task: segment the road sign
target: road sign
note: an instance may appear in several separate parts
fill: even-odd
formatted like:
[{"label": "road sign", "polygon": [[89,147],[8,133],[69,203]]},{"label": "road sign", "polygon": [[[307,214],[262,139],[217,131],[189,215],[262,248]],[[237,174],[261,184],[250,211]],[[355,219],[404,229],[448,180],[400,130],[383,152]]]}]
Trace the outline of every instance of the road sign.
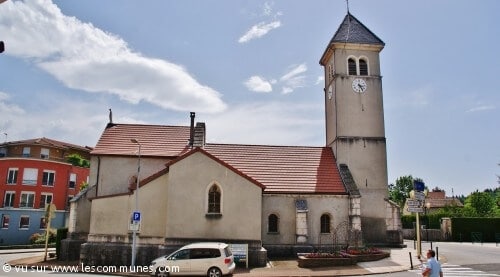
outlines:
[{"label": "road sign", "polygon": [[421,213],[423,212],[423,208],[421,207],[408,207],[407,210],[408,212],[417,213]]},{"label": "road sign", "polygon": [[415,191],[414,194],[414,198],[418,200],[423,201],[425,200],[425,196],[424,192],[420,191]]},{"label": "road sign", "polygon": [[135,222],[140,222],[141,220],[141,213],[137,211],[134,211],[132,215],[132,221]]},{"label": "road sign", "polygon": [[136,221],[137,222],[134,222],[130,224],[129,225],[129,231],[133,231],[140,232],[140,228],[141,224],[140,223]]},{"label": "road sign", "polygon": [[407,203],[408,208],[406,209],[410,212],[420,213],[423,212],[423,201],[422,201],[415,199],[409,199],[408,198]]},{"label": "road sign", "polygon": [[424,191],[425,187],[425,184],[422,182],[418,181],[414,181],[414,190],[417,191]]}]

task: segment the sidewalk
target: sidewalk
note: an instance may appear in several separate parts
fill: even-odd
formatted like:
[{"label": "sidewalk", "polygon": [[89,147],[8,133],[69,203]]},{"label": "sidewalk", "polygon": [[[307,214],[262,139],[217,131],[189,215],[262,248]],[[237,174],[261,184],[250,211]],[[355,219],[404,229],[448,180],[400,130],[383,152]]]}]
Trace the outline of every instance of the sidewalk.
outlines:
[{"label": "sidewalk", "polygon": [[270,261],[269,267],[248,269],[237,268],[234,274],[236,276],[351,276],[388,273],[393,272],[405,271],[411,269],[410,252],[412,256],[414,267],[421,265],[416,258],[416,251],[412,248],[406,247],[408,248],[400,248],[382,249],[385,251],[389,251],[391,256],[382,260],[371,262],[363,262],[350,266],[325,267],[317,268],[298,268],[296,260],[276,261]]}]

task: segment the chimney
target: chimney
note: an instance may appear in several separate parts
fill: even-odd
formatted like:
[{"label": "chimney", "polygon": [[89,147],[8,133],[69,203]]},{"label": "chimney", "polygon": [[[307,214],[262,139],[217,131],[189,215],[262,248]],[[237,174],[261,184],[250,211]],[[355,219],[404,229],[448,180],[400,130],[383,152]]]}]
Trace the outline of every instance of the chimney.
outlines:
[{"label": "chimney", "polygon": [[191,118],[190,126],[190,132],[189,143],[188,145],[192,147],[193,146],[194,138],[194,124],[195,116],[195,112],[190,112],[190,120]]},{"label": "chimney", "polygon": [[194,130],[193,145],[193,146],[198,147],[204,147],[206,140],[206,132],[205,123],[203,122],[197,122]]}]

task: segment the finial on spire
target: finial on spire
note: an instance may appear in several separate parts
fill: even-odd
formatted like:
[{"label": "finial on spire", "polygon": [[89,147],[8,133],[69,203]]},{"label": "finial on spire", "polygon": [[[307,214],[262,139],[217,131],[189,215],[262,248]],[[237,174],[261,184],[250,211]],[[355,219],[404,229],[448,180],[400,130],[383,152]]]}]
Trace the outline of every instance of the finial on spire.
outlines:
[{"label": "finial on spire", "polygon": [[112,116],[112,111],[110,107],[109,112],[109,123],[113,123]]},{"label": "finial on spire", "polygon": [[346,0],[346,5],[348,15],[349,13],[349,0]]}]

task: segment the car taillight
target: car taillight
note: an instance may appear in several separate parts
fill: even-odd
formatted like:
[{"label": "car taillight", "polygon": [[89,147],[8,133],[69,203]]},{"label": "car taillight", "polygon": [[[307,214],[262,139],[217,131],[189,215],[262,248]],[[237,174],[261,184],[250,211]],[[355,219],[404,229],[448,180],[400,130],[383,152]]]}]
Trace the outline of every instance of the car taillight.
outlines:
[{"label": "car taillight", "polygon": [[224,263],[226,264],[230,264],[232,259],[230,258],[225,258]]}]

